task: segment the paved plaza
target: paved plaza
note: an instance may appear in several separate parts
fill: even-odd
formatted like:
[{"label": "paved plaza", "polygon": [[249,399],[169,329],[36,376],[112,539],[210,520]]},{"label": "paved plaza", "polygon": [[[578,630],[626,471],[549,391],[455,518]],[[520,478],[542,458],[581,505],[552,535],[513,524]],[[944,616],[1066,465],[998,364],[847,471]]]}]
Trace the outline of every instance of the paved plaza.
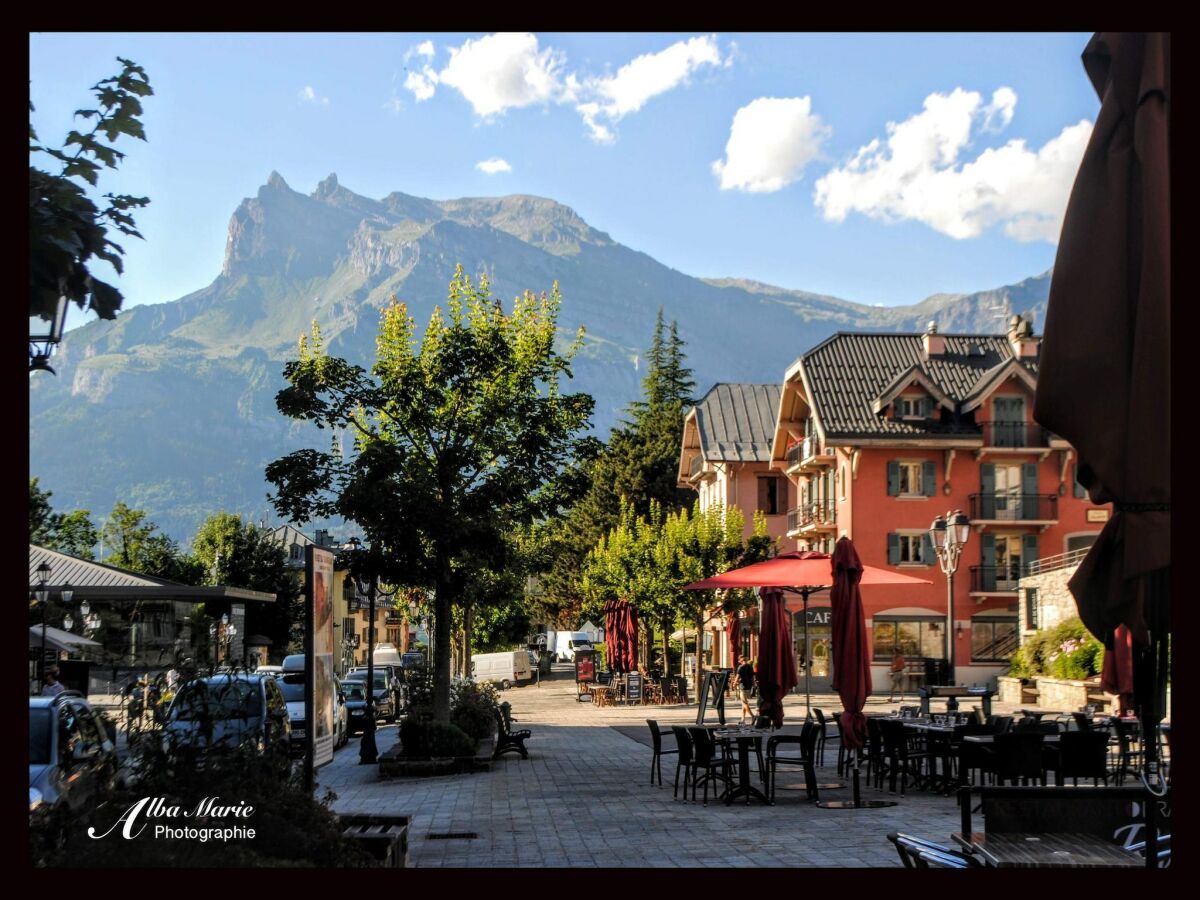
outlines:
[{"label": "paved plaza", "polygon": [[[489,772],[446,777],[379,780],[377,767],[358,765],[358,738],[336,754],[334,762],[318,771],[318,795],[334,791],[336,812],[410,815],[410,864],[419,867],[571,867],[899,866],[899,859],[885,834],[898,830],[946,843],[961,823],[954,798],[920,792],[890,795],[863,785],[863,798],[897,799],[895,808],[827,811],[806,802],[801,768],[781,769],[776,806],[694,802],[672,799],[675,756],[663,758],[663,787],[648,784],[651,752],[645,720],[654,717],[661,726],[695,723],[696,706],[599,707],[575,700],[575,682],[568,666],[562,665],[538,686],[515,688],[504,693],[521,728],[531,729],[528,761],[507,753]],[[817,782],[836,782],[837,742],[831,739]],[[785,705],[785,722],[800,723],[804,716],[804,695],[790,695]],[[813,695],[813,704],[828,712],[842,708],[835,695]],[[380,752],[390,749],[398,739],[396,727],[379,730]],[[823,799],[851,799],[848,779],[846,789],[823,791]],[[428,839],[428,834],[475,832],[475,838]],[[873,696],[868,702],[867,712],[897,707]],[[617,729],[636,732],[639,727],[647,734],[639,741]],[[736,723],[738,704],[729,703],[726,714]]]}]

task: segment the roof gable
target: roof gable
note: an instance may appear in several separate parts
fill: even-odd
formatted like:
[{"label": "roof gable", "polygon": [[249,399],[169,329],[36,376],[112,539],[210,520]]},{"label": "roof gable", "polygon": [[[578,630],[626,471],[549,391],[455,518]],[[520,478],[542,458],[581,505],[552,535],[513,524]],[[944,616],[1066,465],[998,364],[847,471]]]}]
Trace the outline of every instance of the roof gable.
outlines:
[{"label": "roof gable", "polygon": [[718,461],[769,461],[774,433],[775,418],[782,390],[778,384],[745,384],[717,383],[693,406],[701,450],[704,459]]}]

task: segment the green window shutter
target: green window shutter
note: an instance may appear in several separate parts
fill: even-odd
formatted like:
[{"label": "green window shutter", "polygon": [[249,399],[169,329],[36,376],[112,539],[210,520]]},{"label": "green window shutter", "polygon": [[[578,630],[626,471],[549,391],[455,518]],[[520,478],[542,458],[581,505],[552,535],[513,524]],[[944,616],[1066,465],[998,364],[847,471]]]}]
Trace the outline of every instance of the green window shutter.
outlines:
[{"label": "green window shutter", "polygon": [[900,490],[900,469],[898,461],[893,460],[888,462],[887,467],[887,487],[889,496],[899,496]]},{"label": "green window shutter", "polygon": [[936,470],[935,463],[931,461],[927,461],[923,463],[923,475],[922,479],[923,485],[923,494],[928,497],[934,496],[936,489]]},{"label": "green window shutter", "polygon": [[1034,562],[1039,558],[1039,546],[1038,535],[1034,534],[1025,534],[1022,538],[1021,564],[1022,570],[1021,574],[1024,575],[1028,570],[1029,565]]},{"label": "green window shutter", "polygon": [[981,491],[982,492],[980,518],[985,519],[995,519],[995,464],[986,463],[980,465]]},{"label": "green window shutter", "polygon": [[982,571],[981,588],[985,591],[994,590],[996,581],[996,559],[995,536],[985,532],[981,536],[981,553]]},{"label": "green window shutter", "polygon": [[936,555],[931,537],[927,531],[922,537],[923,546],[922,549],[922,560],[927,565],[933,565],[936,560]]},{"label": "green window shutter", "polygon": [[888,565],[898,565],[900,562],[900,536],[894,532],[887,535],[888,561]]},{"label": "green window shutter", "polygon": [[1087,491],[1079,481],[1078,474],[1079,465],[1077,461],[1073,466],[1074,474],[1074,484],[1073,489],[1074,493],[1074,497],[1083,499],[1088,496]]},{"label": "green window shutter", "polygon": [[1036,463],[1025,463],[1022,467],[1022,518],[1027,519],[1038,519],[1043,514],[1039,511],[1038,492],[1038,467]]},{"label": "green window shutter", "polygon": [[927,397],[922,399],[921,404],[921,414],[923,418],[932,418],[934,414],[934,402],[932,398]]}]

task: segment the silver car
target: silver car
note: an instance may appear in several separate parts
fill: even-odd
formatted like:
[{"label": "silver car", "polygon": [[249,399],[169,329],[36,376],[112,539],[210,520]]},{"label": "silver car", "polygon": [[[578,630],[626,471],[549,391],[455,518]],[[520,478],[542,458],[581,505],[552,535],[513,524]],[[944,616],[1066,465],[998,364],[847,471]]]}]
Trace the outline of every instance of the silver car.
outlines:
[{"label": "silver car", "polygon": [[64,803],[73,810],[80,810],[92,804],[95,798],[113,786],[119,767],[115,746],[100,717],[77,691],[65,691],[54,697],[30,697],[30,742],[29,779],[31,812],[39,806],[53,807]]}]

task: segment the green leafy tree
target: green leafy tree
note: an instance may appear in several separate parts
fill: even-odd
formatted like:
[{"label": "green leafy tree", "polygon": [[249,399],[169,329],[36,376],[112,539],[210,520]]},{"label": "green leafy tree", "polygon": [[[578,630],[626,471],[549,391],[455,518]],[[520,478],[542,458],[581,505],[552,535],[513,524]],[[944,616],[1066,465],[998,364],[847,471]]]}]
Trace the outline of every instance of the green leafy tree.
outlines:
[{"label": "green leafy tree", "polygon": [[38,477],[31,477],[30,482],[29,523],[29,542],[44,546],[48,544],[57,528],[60,517],[56,516],[53,512],[50,503],[51,491],[42,490],[39,486],[39,481]]},{"label": "green leafy tree", "polygon": [[686,508],[695,500],[695,491],[676,486],[684,411],[690,403],[694,382],[685,362],[684,344],[673,321],[668,336],[661,308],[646,358],[647,370],[642,383],[642,397],[629,405],[626,421],[612,432],[603,452],[586,470],[590,488],[564,521],[547,527],[550,563],[542,579],[550,611],[558,613],[559,625],[580,615],[584,599],[580,586],[585,559],[598,540],[621,521],[622,502],[630,503],[634,516],[648,516],[654,502],[665,512]]},{"label": "green leafy tree", "polygon": [[590,395],[561,393],[559,380],[571,375],[570,361],[582,341],[582,331],[563,354],[554,349],[561,298],[556,284],[550,295],[517,297],[510,314],[492,296],[485,276],[475,285],[459,266],[450,284],[447,314],[436,308],[421,339],[405,305],[394,302],[383,310],[372,373],[326,354],[317,327],[284,372],[289,385],[276,400],[282,414],[326,427],[351,428],[357,437],[351,457],[306,448],[269,464],[265,473],[278,492],[271,498],[279,514],[300,524],[316,517],[341,516],[361,526],[371,550],[350,563],[391,583],[432,586],[435,616],[434,715],[439,722],[449,722],[451,609],[461,598],[474,571],[504,569],[505,535],[533,521],[553,518],[584,490],[577,463],[595,453],[596,441],[582,435],[594,404]]},{"label": "green leafy tree", "polygon": [[75,510],[61,516],[50,546],[59,551],[85,560],[94,560],[94,549],[99,539],[99,532],[91,518],[89,510]]},{"label": "green leafy tree", "polygon": [[94,276],[88,268],[93,259],[104,260],[121,274],[123,248],[108,237],[108,228],[140,238],[130,211],[148,205],[148,198],[125,195],[104,194],[107,205],[102,210],[88,197],[84,184],[95,188],[103,166],[114,170],[125,156],[112,145],[122,134],[145,141],[140,98],[153,94],[143,67],[120,57],[121,72],[94,85],[96,108],[76,110],[76,116],[93,121],[91,130],[68,132],[62,150],[39,144],[34,128],[30,126],[30,154],[45,154],[61,166],[56,174],[30,165],[30,315],[51,320],[62,296],[105,319],[114,318],[124,299],[118,289]]},{"label": "green leafy tree", "polygon": [[203,576],[200,566],[180,550],[178,544],[168,536],[157,533],[157,526],[148,520],[145,511],[133,508],[118,500],[100,532],[103,545],[111,549],[104,562],[126,569],[186,584],[199,584]]},{"label": "green leafy tree", "polygon": [[288,566],[287,551],[270,533],[234,514],[221,512],[209,517],[201,526],[192,542],[192,557],[204,584],[223,585],[272,593],[276,595],[275,603],[251,603],[246,608],[246,634],[261,634],[271,638],[274,647],[286,650],[301,642],[304,614],[298,573]]}]

